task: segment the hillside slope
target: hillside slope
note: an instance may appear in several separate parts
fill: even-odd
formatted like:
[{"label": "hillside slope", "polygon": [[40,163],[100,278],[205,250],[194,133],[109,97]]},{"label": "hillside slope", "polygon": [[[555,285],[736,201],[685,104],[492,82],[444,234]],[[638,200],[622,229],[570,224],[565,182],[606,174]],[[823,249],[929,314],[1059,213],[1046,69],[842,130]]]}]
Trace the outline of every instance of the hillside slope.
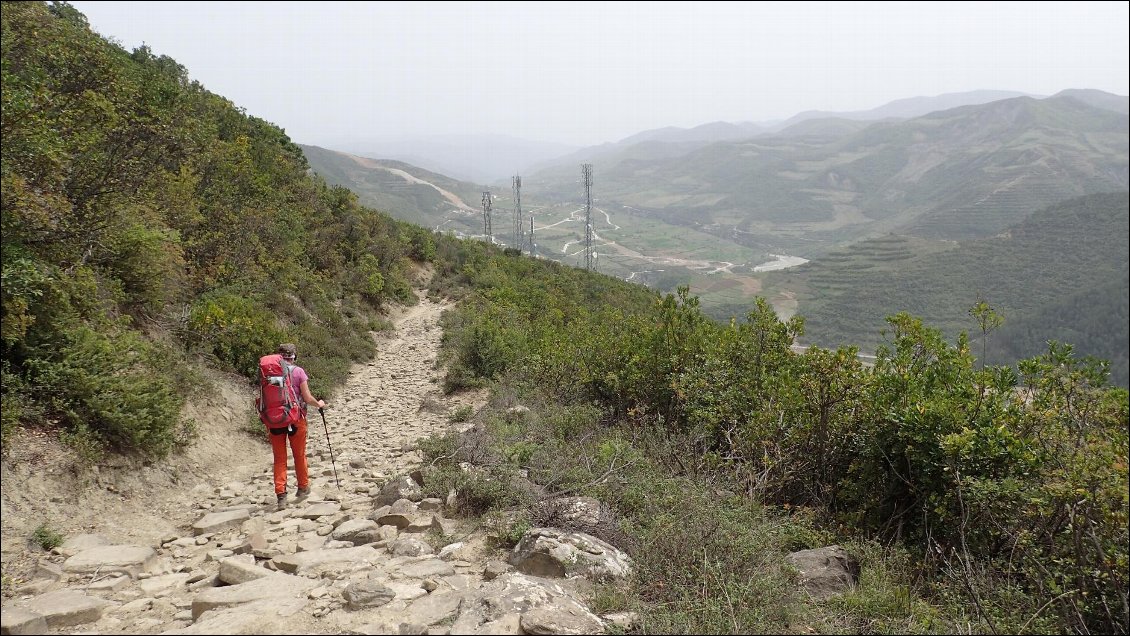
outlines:
[{"label": "hillside slope", "polygon": [[[941,111],[910,120],[874,123],[852,134],[850,126],[830,125],[822,135],[764,136],[738,142],[717,142],[675,157],[647,153],[643,146],[634,154],[623,152],[593,159],[602,201],[634,206],[669,222],[702,228],[728,240],[755,239],[808,250],[807,257],[834,243],[894,231],[941,239],[966,239],[993,235],[1036,209],[1083,194],[1126,190],[1130,181],[1130,130],[1125,115],[1065,96],[1039,100],[1023,97]],[[551,170],[529,176],[532,195],[566,196],[573,188],[571,170]]]},{"label": "hillside slope", "polygon": [[1010,362],[1042,352],[1050,339],[1076,344],[1078,352],[1114,361],[1114,379],[1125,387],[1127,380],[1127,312],[1128,194],[1124,192],[1076,198],[1041,210],[1001,235],[952,246],[923,247],[910,239],[895,236],[863,242],[771,279],[771,285],[805,289],[799,296],[799,312],[807,317],[806,340],[826,346],[854,342],[869,351],[879,342],[885,316],[906,310],[941,328],[951,337],[960,331],[975,331],[975,324],[965,311],[983,298],[1004,315],[1005,324],[994,336],[994,363]]},{"label": "hillside slope", "polygon": [[[430,228],[468,232],[481,227],[480,198],[487,187],[456,180],[400,161],[373,159],[313,146],[300,145],[313,171],[331,184],[347,188],[356,194],[362,204],[381,210],[400,220]],[[466,222],[449,226],[453,215],[467,217]]]}]

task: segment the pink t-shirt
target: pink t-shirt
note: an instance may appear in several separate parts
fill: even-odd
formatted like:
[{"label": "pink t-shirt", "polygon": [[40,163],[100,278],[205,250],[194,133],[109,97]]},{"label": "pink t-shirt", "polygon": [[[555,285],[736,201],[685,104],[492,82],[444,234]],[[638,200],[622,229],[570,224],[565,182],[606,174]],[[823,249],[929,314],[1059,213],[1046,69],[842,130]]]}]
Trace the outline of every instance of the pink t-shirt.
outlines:
[{"label": "pink t-shirt", "polygon": [[305,403],[302,396],[302,392],[301,388],[302,384],[308,382],[308,377],[303,368],[294,365],[291,372],[291,380],[295,395],[296,401],[305,407]]}]

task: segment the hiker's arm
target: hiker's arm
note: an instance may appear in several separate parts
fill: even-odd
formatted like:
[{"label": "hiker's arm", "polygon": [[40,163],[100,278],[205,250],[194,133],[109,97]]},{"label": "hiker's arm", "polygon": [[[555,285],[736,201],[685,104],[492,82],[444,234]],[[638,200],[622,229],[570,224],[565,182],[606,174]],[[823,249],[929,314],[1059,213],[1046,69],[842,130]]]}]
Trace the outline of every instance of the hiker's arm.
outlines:
[{"label": "hiker's arm", "polygon": [[301,384],[300,388],[303,400],[308,404],[315,404],[320,408],[324,408],[327,404],[322,400],[318,399],[313,396],[309,389],[308,382],[303,381]]}]

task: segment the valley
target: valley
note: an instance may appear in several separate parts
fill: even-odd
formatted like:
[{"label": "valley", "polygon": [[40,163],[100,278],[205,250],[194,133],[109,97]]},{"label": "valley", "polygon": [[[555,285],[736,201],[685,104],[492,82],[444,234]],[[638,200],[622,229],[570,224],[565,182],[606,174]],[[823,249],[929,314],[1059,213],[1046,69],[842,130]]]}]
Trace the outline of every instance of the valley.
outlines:
[{"label": "valley", "polygon": [[[904,120],[805,119],[772,131],[761,131],[714,128],[700,140],[687,131],[656,131],[594,150],[593,258],[596,271],[668,293],[685,284],[710,316],[721,321],[744,317],[758,295],[766,298],[781,317],[803,314],[808,328],[800,343],[831,347],[852,343],[868,354],[883,341],[884,317],[904,310],[922,317],[952,337],[974,325],[964,312],[980,297],[1001,309],[1009,324],[997,354],[1002,360],[1035,354],[1046,339],[1087,341],[1084,351],[1115,360],[1113,377],[1125,384],[1125,336],[1101,345],[1109,320],[1091,320],[1082,332],[1060,318],[1032,322],[1037,303],[1017,300],[1017,293],[1061,306],[1054,293],[1086,293],[1115,279],[1126,261],[1126,240],[1117,241],[1117,208],[1068,232],[1083,243],[1105,246],[1088,259],[1066,258],[1050,287],[1033,274],[1043,269],[1016,267],[1008,259],[1026,260],[1057,245],[1054,234],[1042,245],[988,247],[1019,232],[1034,214],[1069,199],[1095,193],[1124,191],[1130,185],[1128,127],[1121,98],[1067,92],[1043,100],[1024,96],[936,111]],[[362,158],[313,147],[303,147],[315,170],[332,183],[352,189],[363,204],[390,211],[393,216],[461,237],[483,240],[482,192],[492,192],[492,242],[509,247],[520,241],[523,252],[530,253],[529,222],[533,220],[533,254],[580,268],[584,265],[584,206],[577,151],[523,177],[523,228],[516,232],[510,181],[486,185],[459,181],[400,162]],[[947,261],[953,255],[976,253],[972,267]],[[1111,314],[1125,313],[1115,293]],[[1025,293],[1030,286],[1058,292]],[[1103,205],[1118,207],[1117,195]]]}]

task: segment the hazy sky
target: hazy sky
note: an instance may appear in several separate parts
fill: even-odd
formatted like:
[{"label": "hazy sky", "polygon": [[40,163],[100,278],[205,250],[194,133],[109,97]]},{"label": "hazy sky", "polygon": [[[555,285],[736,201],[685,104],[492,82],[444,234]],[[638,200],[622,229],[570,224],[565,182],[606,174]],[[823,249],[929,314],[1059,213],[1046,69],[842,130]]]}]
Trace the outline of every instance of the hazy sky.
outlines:
[{"label": "hazy sky", "polygon": [[143,43],[185,65],[192,78],[253,114],[281,126],[299,143],[330,145],[339,140],[438,134],[489,133],[582,145],[613,141],[646,129],[668,126],[689,127],[713,121],[782,120],[804,110],[863,111],[902,98],[984,89],[1011,90],[1046,95],[1068,88],[1091,88],[1128,95],[1129,15],[1127,2],[806,2],[800,3],[684,2],[87,2],[71,3],[86,15],[95,31],[131,49]]}]

